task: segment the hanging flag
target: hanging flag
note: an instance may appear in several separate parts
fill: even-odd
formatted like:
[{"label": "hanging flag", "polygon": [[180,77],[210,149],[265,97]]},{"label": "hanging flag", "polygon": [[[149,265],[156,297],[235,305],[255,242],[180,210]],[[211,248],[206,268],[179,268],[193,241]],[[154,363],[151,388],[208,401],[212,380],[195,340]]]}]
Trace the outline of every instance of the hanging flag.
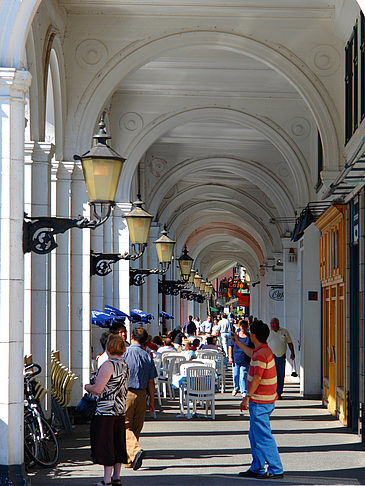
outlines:
[{"label": "hanging flag", "polygon": [[171,315],[163,311],[160,312],[160,317],[164,318],[165,319],[174,319],[174,316]]}]

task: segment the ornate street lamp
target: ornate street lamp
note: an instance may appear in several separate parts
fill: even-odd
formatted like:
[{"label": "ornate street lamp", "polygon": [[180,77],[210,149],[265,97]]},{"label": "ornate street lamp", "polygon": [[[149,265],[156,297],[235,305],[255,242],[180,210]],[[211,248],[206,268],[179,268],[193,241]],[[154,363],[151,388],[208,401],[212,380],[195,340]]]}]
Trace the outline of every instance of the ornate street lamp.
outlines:
[{"label": "ornate street lamp", "polygon": [[155,241],[156,249],[158,257],[159,262],[162,268],[166,272],[171,262],[172,258],[173,252],[176,242],[168,237],[167,234],[166,225],[161,233],[160,238]]},{"label": "ornate street lamp", "polygon": [[185,246],[183,252],[183,253],[178,259],[179,266],[180,272],[180,277],[182,281],[187,282],[189,281],[192,267],[194,261],[193,258],[188,255],[188,253],[186,245]]},{"label": "ornate street lamp", "polygon": [[194,283],[194,278],[196,273],[197,273],[195,269],[194,271],[193,267],[190,272],[189,283]]},{"label": "ornate street lamp", "polygon": [[165,226],[163,231],[161,232],[161,236],[153,243],[155,244],[159,262],[161,268],[147,269],[130,269],[130,285],[140,286],[145,283],[145,277],[154,274],[158,274],[162,275],[166,273],[170,265],[174,248],[176,242],[169,237]]},{"label": "ornate street lamp", "polygon": [[199,290],[200,288],[200,283],[202,280],[202,278],[197,272],[194,277],[194,287]]},{"label": "ornate street lamp", "polygon": [[94,136],[95,144],[90,150],[81,156],[75,154],[74,159],[81,161],[82,168],[88,194],[92,217],[91,221],[81,216],[76,219],[52,217],[29,217],[25,214],[23,229],[23,249],[24,253],[32,251],[39,254],[47,254],[58,246],[53,236],[64,232],[71,228],[87,228],[94,229],[104,223],[108,218],[115,203],[115,196],[120,176],[125,159],[108,146],[107,142],[111,137],[106,133],[104,121],[102,117],[99,123],[99,133]]}]

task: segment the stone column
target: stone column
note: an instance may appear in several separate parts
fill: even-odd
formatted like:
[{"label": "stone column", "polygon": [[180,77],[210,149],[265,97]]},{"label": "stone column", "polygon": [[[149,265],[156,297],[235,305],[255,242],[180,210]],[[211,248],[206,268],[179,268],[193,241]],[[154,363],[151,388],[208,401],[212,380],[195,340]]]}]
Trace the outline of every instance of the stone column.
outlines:
[{"label": "stone column", "polygon": [[[107,277],[96,275],[90,276],[91,296],[91,309],[96,309],[102,311],[104,310],[104,282]],[[104,226],[107,222],[91,231],[91,249],[95,252],[104,253],[103,242],[103,236]],[[100,343],[100,339],[103,329],[95,325],[91,325],[91,338],[92,358],[95,358],[102,350]],[[112,266],[113,272],[115,268]]]},{"label": "stone column", "polygon": [[24,258],[22,246],[22,234],[24,214],[24,116],[25,94],[29,87],[31,76],[27,71],[20,71],[10,68],[0,68],[0,161],[1,167],[0,190],[0,306],[1,310],[0,329],[0,346],[1,364],[0,387],[1,391],[0,400],[0,483],[5,485],[25,485],[23,470],[23,377],[24,343]]},{"label": "stone column", "polygon": [[[290,241],[289,238],[282,238],[283,248],[283,257],[284,279],[284,314],[280,325],[289,331],[295,350],[297,356],[297,360],[299,363],[300,347],[300,319],[299,315],[300,311],[300,284],[298,280],[297,259],[292,257],[293,253],[290,253],[292,247],[295,251],[295,257],[297,254],[297,244]],[[288,360],[288,365],[286,369],[287,374],[290,374],[292,370],[292,362]]]},{"label": "stone column", "polygon": [[[313,223],[306,229],[303,237],[299,244],[300,246],[298,256],[298,278],[301,284],[301,296],[300,343],[300,387],[302,395],[309,397],[317,396],[321,396],[321,356],[322,352],[321,345],[322,334],[321,313],[322,312],[321,303],[320,262],[320,232]],[[313,293],[310,297],[309,292],[317,292],[317,299],[313,298]]]},{"label": "stone column", "polygon": [[[38,378],[47,389],[51,389],[50,365],[51,345],[51,254],[41,255],[32,252],[25,260],[28,274],[29,287],[25,289],[30,312],[25,317],[26,323],[26,331],[31,333],[26,337],[28,344],[30,341],[30,351],[34,362],[41,366],[42,371]],[[34,217],[43,216],[51,217],[51,161],[56,147],[52,144],[39,142],[26,142],[25,147],[25,165],[27,176],[26,207],[31,210],[29,215]],[[45,397],[45,409],[50,410],[50,392]]]},{"label": "stone column", "polygon": [[[70,246],[71,230],[58,236],[57,241],[58,246],[52,253],[52,344],[52,349],[60,351],[60,361],[69,368],[71,364],[71,348],[70,344],[71,332],[70,309],[70,267],[71,263]],[[54,168],[52,198],[52,216],[71,218],[70,209],[71,178],[74,167],[74,162],[62,161],[54,164]]]},{"label": "stone column", "polygon": [[[90,229],[84,229],[72,228],[71,233],[71,335],[70,341],[71,353],[71,370],[79,376],[72,390],[72,400],[71,404],[75,405],[84,392],[83,388],[85,384],[89,382],[90,375],[91,353],[91,333],[90,329],[91,323],[90,286]],[[74,218],[81,214],[86,217],[90,217],[90,209],[87,203],[88,197],[86,192],[86,188],[80,164],[76,164],[72,175],[71,192],[71,213]]]},{"label": "stone column", "polygon": [[[153,275],[153,274],[145,278],[146,282],[144,285],[146,298],[146,306],[143,310],[155,316],[150,325],[146,326],[147,331],[153,336],[158,335],[159,331],[159,306],[158,283],[159,275]],[[160,230],[159,226],[155,223],[152,223],[149,236],[148,245],[145,251],[147,251],[147,268],[150,269],[159,268],[159,263],[155,246],[153,242],[157,240],[159,236]]]},{"label": "stone column", "polygon": [[[129,260],[120,260],[116,265],[113,273],[114,277],[114,281],[115,307],[128,314],[130,311],[130,296],[129,273]],[[122,253],[130,251],[130,244],[129,233],[126,221],[123,216],[131,211],[131,203],[118,203],[114,209],[113,221],[114,243],[114,252],[124,254]],[[128,333],[128,338],[130,338],[131,326],[127,319],[126,321],[126,325]]]}]

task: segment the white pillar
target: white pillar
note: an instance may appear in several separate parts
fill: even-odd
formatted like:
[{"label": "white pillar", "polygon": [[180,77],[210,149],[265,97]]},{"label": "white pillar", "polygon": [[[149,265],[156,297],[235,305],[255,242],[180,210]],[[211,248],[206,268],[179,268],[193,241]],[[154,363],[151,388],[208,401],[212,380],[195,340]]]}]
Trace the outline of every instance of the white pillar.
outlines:
[{"label": "white pillar", "polygon": [[[300,311],[300,283],[297,278],[297,260],[293,255],[297,256],[297,244],[290,241],[289,238],[282,238],[283,248],[283,257],[284,279],[284,315],[280,323],[281,327],[285,328],[289,331],[294,347],[298,362],[299,364],[300,343],[300,319],[299,315]],[[292,370],[292,362],[288,361],[289,366],[286,369],[286,373],[290,374]],[[294,249],[295,253],[290,253],[290,249]]]},{"label": "white pillar", "polygon": [[0,186],[0,305],[1,310],[0,329],[0,353],[1,357],[0,396],[0,484],[25,484],[22,468],[23,458],[23,370],[24,350],[23,346],[24,292],[24,258],[22,246],[22,234],[24,214],[24,115],[25,93],[29,87],[31,75],[27,72],[9,68],[0,68],[0,167],[1,171]]},{"label": "white pillar", "polygon": [[[301,300],[302,304],[300,326],[301,329],[300,338],[301,347],[300,352],[300,385],[301,393],[305,396],[321,396],[321,356],[322,352],[321,343],[321,335],[322,331],[321,320],[321,294],[320,271],[320,233],[314,224],[313,224],[306,229],[300,244],[298,267],[298,278],[301,283]],[[312,300],[315,296],[308,292],[317,292],[318,300]]]},{"label": "white pillar", "polygon": [[[129,273],[129,260],[120,260],[116,265],[113,273],[114,277],[114,287],[116,298],[115,303],[115,307],[128,314],[130,311],[130,296]],[[129,233],[126,221],[123,216],[131,211],[131,203],[118,203],[115,207],[113,217],[114,248],[114,252],[122,254],[130,251],[130,244]],[[131,327],[130,323],[126,319],[126,325],[128,333],[128,340],[130,337]]]},{"label": "white pillar", "polygon": [[[72,389],[72,405],[76,404],[84,392],[83,388],[85,384],[89,382],[90,375],[91,353],[91,334],[90,329],[91,323],[90,286],[90,229],[83,229],[73,228],[71,231],[71,341],[70,345],[71,349],[71,368],[79,377]],[[76,218],[80,214],[87,217],[90,215],[90,210],[86,202],[87,198],[86,188],[82,172],[80,166],[76,164],[72,175],[71,192],[71,209],[72,217]]]},{"label": "white pillar", "polygon": [[[91,296],[91,309],[96,309],[102,311],[104,310],[104,281],[105,277],[97,275],[90,276]],[[104,253],[103,244],[103,236],[104,224],[91,231],[91,250],[97,253]],[[95,325],[91,325],[91,340],[92,358],[95,358],[102,350],[100,343],[100,339],[103,329]],[[112,301],[107,303],[112,304]]]},{"label": "white pillar", "polygon": [[[70,249],[71,230],[59,236],[57,240],[58,247],[52,253],[52,343],[52,349],[60,351],[60,361],[69,368],[71,364],[71,348],[70,343],[71,333],[70,310],[70,266],[71,262]],[[54,164],[54,170],[52,192],[52,216],[70,218],[70,204],[71,178],[74,167],[74,162],[61,161]]]},{"label": "white pillar", "polygon": [[[143,310],[153,315],[154,319],[151,320],[151,324],[146,326],[146,329],[152,337],[158,335],[159,331],[159,310],[158,287],[158,283],[159,275],[153,274],[145,278],[145,284],[146,306]],[[157,240],[159,236],[160,228],[156,223],[152,223],[149,236],[148,245],[145,251],[147,250],[147,268],[150,269],[159,268],[159,263],[155,246],[153,242]]]},{"label": "white pillar", "polygon": [[[51,347],[51,254],[43,255],[32,253],[27,258],[26,265],[30,265],[29,289],[24,289],[30,298],[30,314],[26,317],[31,321],[27,325],[27,330],[30,334],[31,352],[34,362],[41,366],[42,371],[38,378],[49,391],[51,387],[50,365]],[[24,182],[28,187],[27,196],[32,198],[26,201],[28,210],[30,202],[31,217],[46,216],[51,217],[51,162],[55,149],[53,144],[38,142],[26,142],[25,147],[25,160],[27,175],[31,177]],[[46,396],[45,409],[50,410],[50,392]]]}]

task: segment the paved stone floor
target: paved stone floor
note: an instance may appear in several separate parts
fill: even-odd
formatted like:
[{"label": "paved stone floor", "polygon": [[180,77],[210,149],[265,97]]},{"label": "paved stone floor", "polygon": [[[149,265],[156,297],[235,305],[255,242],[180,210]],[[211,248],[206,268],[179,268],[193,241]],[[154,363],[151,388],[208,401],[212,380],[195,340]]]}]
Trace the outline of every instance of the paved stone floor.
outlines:
[{"label": "paved stone floor", "polygon": [[[237,476],[238,472],[248,469],[251,460],[248,436],[249,420],[247,411],[243,415],[239,411],[240,398],[231,396],[229,387],[226,394],[216,394],[216,420],[200,418],[190,420],[175,417],[178,413],[177,400],[164,401],[162,411],[157,413],[157,419],[147,418],[140,442],[147,455],[142,467],[137,471],[122,469],[122,486],[143,486],[147,484],[155,486],[221,486],[256,485],[263,480],[242,479]],[[359,438],[344,427],[323,408],[320,401],[301,399],[297,383],[288,383],[284,391],[284,399],[278,402],[271,419],[272,429],[278,445],[285,472],[284,480],[264,480],[265,484],[308,485],[356,485],[365,484],[365,447],[360,443]],[[102,477],[102,467],[91,463],[87,425],[77,425],[71,437],[60,438],[61,455],[59,465],[52,470],[34,468],[28,473],[32,486],[61,486],[92,485]]]}]

